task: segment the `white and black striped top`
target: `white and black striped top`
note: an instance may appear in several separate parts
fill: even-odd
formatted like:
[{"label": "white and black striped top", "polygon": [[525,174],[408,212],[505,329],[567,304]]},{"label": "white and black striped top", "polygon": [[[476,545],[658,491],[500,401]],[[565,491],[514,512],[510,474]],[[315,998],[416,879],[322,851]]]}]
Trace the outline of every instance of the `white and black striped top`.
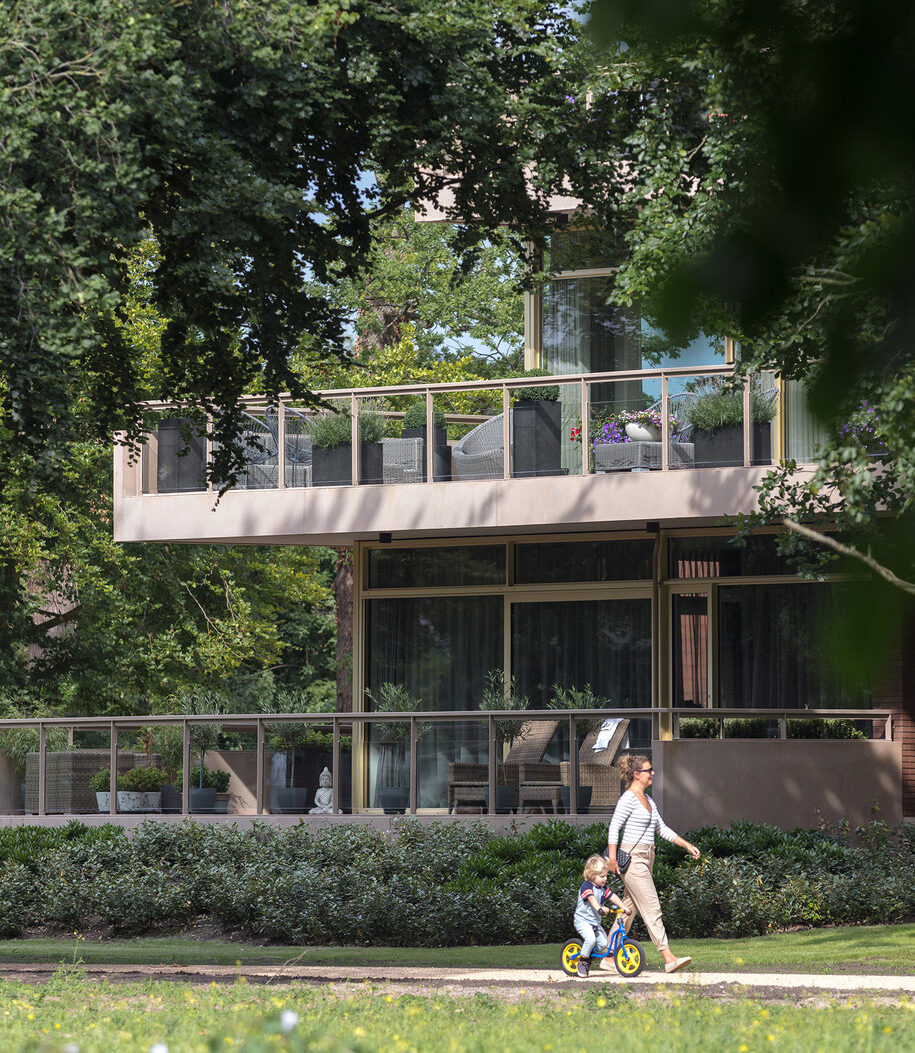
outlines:
[{"label": "white and black striped top", "polygon": [[608,844],[619,845],[622,831],[622,844],[627,845],[643,844],[654,845],[656,833],[671,843],[678,835],[664,823],[655,803],[651,798],[647,798],[651,807],[650,817],[634,792],[628,789],[621,796],[614,811],[609,827]]}]

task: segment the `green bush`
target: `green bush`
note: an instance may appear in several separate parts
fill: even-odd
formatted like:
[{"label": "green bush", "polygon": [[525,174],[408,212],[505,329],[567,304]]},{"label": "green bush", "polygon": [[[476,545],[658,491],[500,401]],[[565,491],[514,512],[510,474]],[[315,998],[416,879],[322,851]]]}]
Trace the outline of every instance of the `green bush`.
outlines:
[{"label": "green bush", "polygon": [[[559,397],[559,387],[555,385],[540,386],[520,388],[513,391],[514,402],[525,401],[557,401]],[[547,377],[552,376],[549,370],[539,368],[524,371],[518,376],[527,377]]]},{"label": "green bush", "polygon": [[110,768],[104,768],[95,773],[89,780],[89,787],[90,791],[98,793],[110,792]]},{"label": "green bush", "polygon": [[[404,413],[403,424],[404,429],[424,428],[427,426],[426,405],[425,400],[417,400],[410,405]],[[445,414],[437,408],[433,409],[434,427],[438,429],[446,429],[446,424]]]},{"label": "green bush", "polygon": [[[214,789],[218,792],[227,792],[231,777],[229,772],[222,770],[215,770],[204,766],[202,784],[200,764],[190,769],[189,776],[189,784],[191,788],[201,788]],[[174,785],[179,791],[183,789],[183,772],[180,768],[176,774]]]},{"label": "green bush", "polygon": [[126,771],[118,777],[118,788],[125,791],[142,792],[159,792],[164,784],[169,780],[166,772],[160,768],[149,766],[140,766]]},{"label": "green bush", "polygon": [[[143,822],[129,838],[119,827],[11,828],[0,831],[0,935],[15,935],[24,925],[57,925],[70,932],[99,917],[117,933],[138,934],[208,917],[256,938],[303,944],[330,943],[425,946],[560,941],[571,933],[571,916],[585,858],[605,845],[606,823],[576,828],[558,820],[539,824],[526,832],[500,837],[484,824],[423,824],[404,817],[389,834],[363,825],[279,828],[256,822],[246,831],[230,825]],[[915,914],[915,831],[868,828],[860,846],[828,830],[786,830],[742,821],[724,830],[708,826],[687,835],[705,854],[697,864],[668,842],[659,843],[654,872],[667,927],[672,936],[746,936],[794,926],[900,920]]]}]

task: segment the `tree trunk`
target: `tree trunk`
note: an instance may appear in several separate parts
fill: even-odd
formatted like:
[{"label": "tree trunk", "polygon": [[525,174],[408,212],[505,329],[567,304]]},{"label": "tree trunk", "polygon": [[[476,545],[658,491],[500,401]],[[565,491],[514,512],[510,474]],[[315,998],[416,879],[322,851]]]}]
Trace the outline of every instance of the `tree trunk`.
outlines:
[{"label": "tree trunk", "polygon": [[336,548],[337,560],[333,586],[337,631],[336,655],[337,661],[336,681],[337,685],[337,712],[353,712],[353,575],[352,552],[351,548]]}]

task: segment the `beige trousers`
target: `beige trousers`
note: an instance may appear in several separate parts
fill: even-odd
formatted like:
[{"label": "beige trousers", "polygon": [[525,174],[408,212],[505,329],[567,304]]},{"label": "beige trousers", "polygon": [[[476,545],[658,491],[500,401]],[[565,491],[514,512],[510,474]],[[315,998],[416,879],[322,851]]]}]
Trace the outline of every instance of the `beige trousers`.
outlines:
[{"label": "beige trousers", "polygon": [[668,938],[664,927],[660,905],[652,874],[655,851],[654,847],[642,844],[636,846],[624,844],[620,847],[631,854],[631,863],[623,878],[625,893],[623,899],[624,908],[634,909],[624,921],[627,933],[634,921],[636,912],[642,917],[651,939],[658,951],[662,951],[668,947]]}]

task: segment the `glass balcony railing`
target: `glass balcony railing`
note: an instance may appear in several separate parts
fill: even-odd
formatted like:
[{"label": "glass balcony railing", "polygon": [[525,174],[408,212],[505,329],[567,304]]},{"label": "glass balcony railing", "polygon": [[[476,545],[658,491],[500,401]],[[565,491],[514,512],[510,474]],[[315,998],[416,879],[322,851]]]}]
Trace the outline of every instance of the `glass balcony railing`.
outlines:
[{"label": "glass balcony railing", "polygon": [[[776,441],[777,388],[760,378],[736,378],[731,367],[711,366],[535,378],[531,377],[323,392],[324,407],[316,411],[284,398],[271,405],[253,398],[244,404],[244,466],[233,484],[237,490],[381,485],[523,478],[771,464],[780,451]],[[148,432],[142,454],[141,486],[143,494],[192,492],[220,488],[207,470],[213,452],[210,420],[160,404],[149,409],[157,424]]]}]

